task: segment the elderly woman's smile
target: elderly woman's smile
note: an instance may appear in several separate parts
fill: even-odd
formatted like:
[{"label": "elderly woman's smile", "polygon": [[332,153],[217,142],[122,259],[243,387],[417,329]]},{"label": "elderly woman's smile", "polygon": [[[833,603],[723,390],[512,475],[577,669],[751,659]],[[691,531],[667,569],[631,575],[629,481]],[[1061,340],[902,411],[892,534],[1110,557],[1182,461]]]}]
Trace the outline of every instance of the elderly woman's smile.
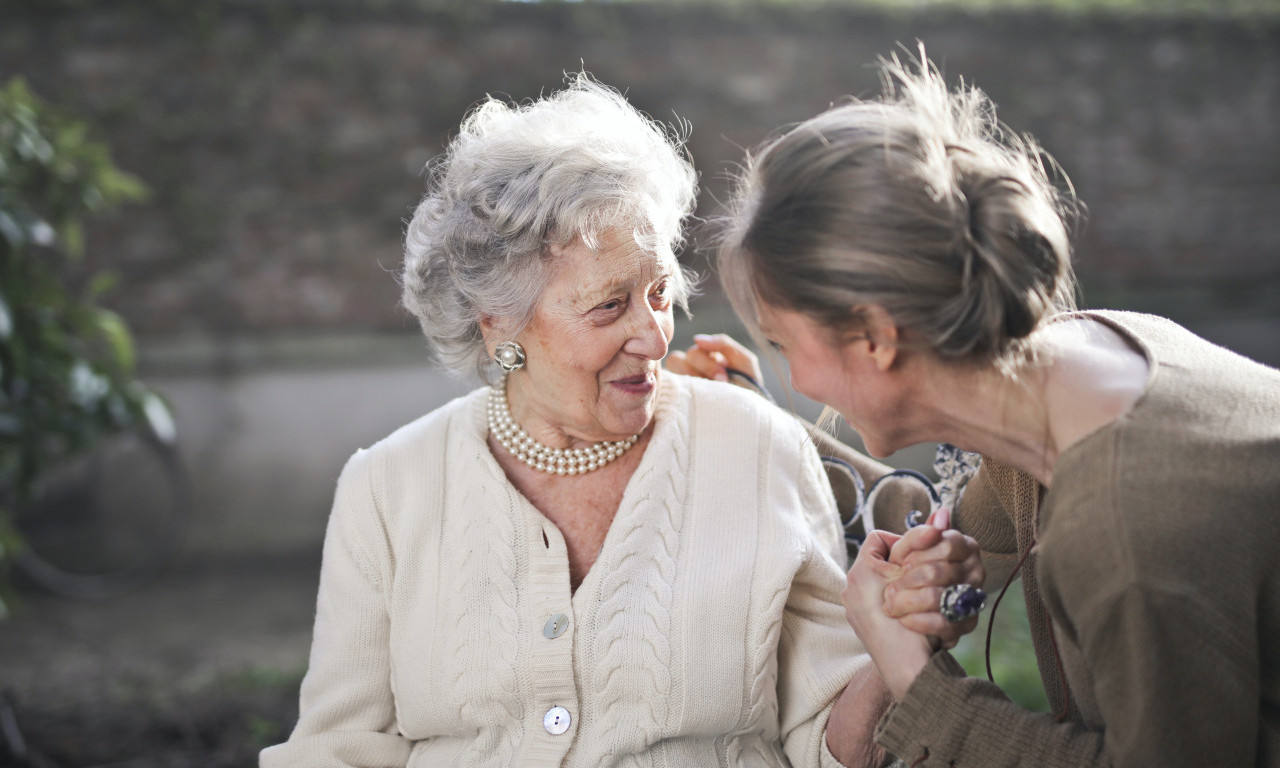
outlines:
[{"label": "elderly woman's smile", "polygon": [[[621,440],[645,431],[653,417],[658,392],[660,365],[674,331],[670,283],[678,267],[671,251],[643,249],[627,229],[619,227],[603,231],[594,250],[580,239],[563,248],[552,248],[552,274],[528,326],[515,337],[529,353],[526,367],[510,375],[507,390],[512,415],[536,440],[553,447],[575,447],[604,440]],[[485,327],[492,344],[505,338],[495,324]]]},{"label": "elderly woman's smile", "polygon": [[651,374],[648,373],[635,376],[615,380],[610,383],[622,391],[634,394],[647,394],[656,388],[656,371]]}]

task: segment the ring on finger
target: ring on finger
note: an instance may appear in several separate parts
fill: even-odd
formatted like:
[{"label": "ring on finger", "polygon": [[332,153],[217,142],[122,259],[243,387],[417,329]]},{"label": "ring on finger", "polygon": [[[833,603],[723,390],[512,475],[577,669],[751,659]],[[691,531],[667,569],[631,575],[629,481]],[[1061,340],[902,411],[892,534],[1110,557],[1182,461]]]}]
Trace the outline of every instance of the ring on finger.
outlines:
[{"label": "ring on finger", "polygon": [[986,606],[986,594],[984,590],[965,583],[949,585],[942,592],[939,603],[939,612],[949,623],[958,623],[977,615]]}]

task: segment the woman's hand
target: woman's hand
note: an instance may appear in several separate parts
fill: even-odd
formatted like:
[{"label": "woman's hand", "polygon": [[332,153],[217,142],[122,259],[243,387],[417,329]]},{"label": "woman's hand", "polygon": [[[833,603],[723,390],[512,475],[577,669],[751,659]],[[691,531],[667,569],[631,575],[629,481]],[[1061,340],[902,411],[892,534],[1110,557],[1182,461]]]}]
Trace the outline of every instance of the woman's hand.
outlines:
[{"label": "woman's hand", "polygon": [[903,574],[903,567],[890,561],[891,550],[901,537],[884,531],[873,531],[864,542],[848,574],[846,587],[842,594],[847,620],[868,650],[889,690],[899,701],[934,652],[928,637],[910,629],[898,620],[889,616],[884,609],[885,587]]},{"label": "woman's hand", "polygon": [[962,622],[950,623],[939,611],[940,600],[944,589],[953,584],[968,584],[981,588],[985,578],[985,570],[980,557],[978,544],[974,539],[950,528],[950,511],[944,508],[931,517],[929,523],[910,529],[893,544],[888,558],[889,562],[900,567],[901,574],[887,585],[884,591],[884,612],[913,631],[937,638],[940,648],[953,648],[961,636],[973,631],[979,621],[976,615]]},{"label": "woman's hand", "polygon": [[733,368],[749,375],[757,382],[763,381],[757,356],[744,346],[726,334],[706,335],[694,335],[694,345],[685,351],[672,351],[666,361],[667,369],[677,373],[721,381],[730,381],[728,369]]}]

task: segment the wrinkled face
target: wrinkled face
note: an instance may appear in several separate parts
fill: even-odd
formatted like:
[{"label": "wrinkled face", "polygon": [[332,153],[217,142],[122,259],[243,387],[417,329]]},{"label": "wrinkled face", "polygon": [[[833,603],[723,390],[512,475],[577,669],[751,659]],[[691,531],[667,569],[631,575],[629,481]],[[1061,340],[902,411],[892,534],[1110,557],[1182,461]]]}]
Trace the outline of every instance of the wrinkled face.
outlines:
[{"label": "wrinkled face", "polygon": [[[508,395],[513,417],[537,439],[555,448],[578,442],[622,439],[642,431],[654,417],[661,365],[674,330],[670,286],[679,266],[670,251],[652,252],[641,249],[629,233],[616,229],[602,233],[598,252],[577,241],[555,253],[552,278],[541,298],[530,324],[515,338],[526,349],[527,364],[508,378]],[[489,346],[504,339],[487,332]]]},{"label": "wrinkled face", "polygon": [[760,329],[776,351],[787,359],[792,387],[806,397],[834,408],[860,434],[870,455],[884,458],[902,446],[900,394],[891,376],[887,376],[878,364],[865,334],[842,342],[827,328],[808,316],[801,313],[761,303],[759,307]]}]

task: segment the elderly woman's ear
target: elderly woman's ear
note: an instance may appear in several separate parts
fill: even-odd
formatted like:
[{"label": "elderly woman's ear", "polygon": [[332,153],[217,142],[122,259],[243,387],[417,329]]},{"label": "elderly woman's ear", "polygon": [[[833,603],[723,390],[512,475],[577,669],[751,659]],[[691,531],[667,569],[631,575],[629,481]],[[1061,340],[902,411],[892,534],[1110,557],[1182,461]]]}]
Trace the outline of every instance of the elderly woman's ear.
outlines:
[{"label": "elderly woman's ear", "polygon": [[484,341],[487,356],[492,357],[497,345],[505,341],[511,341],[513,336],[509,331],[506,323],[503,318],[498,318],[488,315],[482,315],[479,320],[479,325]]}]

